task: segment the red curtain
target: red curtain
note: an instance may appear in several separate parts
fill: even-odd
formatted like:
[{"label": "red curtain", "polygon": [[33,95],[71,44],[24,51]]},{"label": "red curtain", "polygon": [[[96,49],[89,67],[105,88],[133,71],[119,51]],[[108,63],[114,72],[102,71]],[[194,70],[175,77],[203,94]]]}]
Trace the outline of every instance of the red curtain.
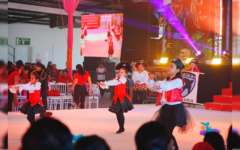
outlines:
[{"label": "red curtain", "polygon": [[66,68],[68,69],[68,73],[72,78],[72,56],[73,40],[73,13],[74,13],[77,6],[79,2],[79,0],[63,0],[63,5],[65,10],[68,14],[68,40],[67,57]]}]

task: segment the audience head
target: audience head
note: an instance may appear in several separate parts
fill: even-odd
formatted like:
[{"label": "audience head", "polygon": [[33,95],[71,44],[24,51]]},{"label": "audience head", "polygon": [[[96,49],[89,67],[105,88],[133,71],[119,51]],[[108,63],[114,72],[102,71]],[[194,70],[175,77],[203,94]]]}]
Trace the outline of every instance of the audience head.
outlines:
[{"label": "audience head", "polygon": [[135,141],[137,146],[137,150],[151,150],[156,149],[167,150],[171,150],[173,146],[173,141],[171,138],[171,136],[167,128],[162,124],[158,122],[148,122],[141,126],[138,130],[135,137]]},{"label": "audience head", "polygon": [[8,61],[8,70],[13,69],[11,68],[15,65],[10,61]]},{"label": "audience head", "polygon": [[37,66],[35,67],[37,71],[39,71],[43,69],[44,71],[45,69],[44,65],[39,62],[35,65]]},{"label": "audience head", "polygon": [[34,63],[32,63],[32,69],[36,70],[36,64]]},{"label": "audience head", "polygon": [[65,78],[68,76],[68,71],[67,70],[63,70],[63,72],[62,77]]},{"label": "audience head", "polygon": [[222,137],[219,133],[215,132],[207,132],[204,138],[204,142],[208,142],[214,149],[219,150],[225,150],[224,141]]},{"label": "audience head", "polygon": [[24,66],[23,61],[22,60],[18,60],[16,63],[16,65]]},{"label": "audience head", "polygon": [[58,65],[54,64],[52,65],[52,69],[54,69],[55,70],[57,66]]},{"label": "audience head", "polygon": [[52,63],[53,62],[49,61],[47,67],[47,68],[51,69],[52,65]]},{"label": "audience head", "polygon": [[193,150],[216,150],[207,142],[200,142],[196,144],[195,144],[192,149]]},{"label": "audience head", "polygon": [[23,70],[24,74],[29,74],[30,71],[30,67],[27,65],[24,66],[24,72]]},{"label": "audience head", "polygon": [[72,136],[69,130],[64,124],[57,120],[50,118],[43,118],[33,123],[30,127],[25,134],[22,139],[22,145],[21,150],[70,150],[73,148],[72,143]]},{"label": "audience head", "polygon": [[85,71],[81,64],[77,64],[76,67],[77,74],[78,73],[81,75],[85,75]]},{"label": "audience head", "polygon": [[95,135],[91,136],[88,136],[80,138],[76,143],[74,147],[74,150],[110,150],[110,149],[105,140]]},{"label": "audience head", "polygon": [[103,64],[101,63],[99,63],[99,67],[102,68],[103,66]]},{"label": "audience head", "polygon": [[236,131],[235,133],[232,129],[232,124],[229,129],[227,140],[227,150],[230,150],[240,148],[240,137]]},{"label": "audience head", "polygon": [[63,74],[63,70],[60,70],[59,73],[60,76],[64,75]]}]

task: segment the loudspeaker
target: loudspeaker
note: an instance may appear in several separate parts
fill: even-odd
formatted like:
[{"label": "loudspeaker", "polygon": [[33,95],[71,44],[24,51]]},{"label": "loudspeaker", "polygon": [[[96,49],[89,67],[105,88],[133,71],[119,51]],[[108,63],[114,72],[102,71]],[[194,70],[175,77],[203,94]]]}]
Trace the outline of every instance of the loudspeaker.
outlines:
[{"label": "loudspeaker", "polygon": [[96,71],[96,69],[99,65],[99,64],[101,61],[101,57],[84,57],[83,68],[88,71]]},{"label": "loudspeaker", "polygon": [[57,15],[51,14],[50,17],[50,28],[58,27],[57,26]]},{"label": "loudspeaker", "polygon": [[123,39],[121,55],[121,61],[126,61],[131,62],[133,61],[144,60],[148,62],[150,61],[150,37],[158,37],[159,33],[159,29],[156,25],[156,20],[154,23],[153,18],[153,8],[154,8],[151,3],[147,2],[138,2],[134,3],[128,3],[124,4],[124,8],[123,13],[124,13],[123,24]]}]

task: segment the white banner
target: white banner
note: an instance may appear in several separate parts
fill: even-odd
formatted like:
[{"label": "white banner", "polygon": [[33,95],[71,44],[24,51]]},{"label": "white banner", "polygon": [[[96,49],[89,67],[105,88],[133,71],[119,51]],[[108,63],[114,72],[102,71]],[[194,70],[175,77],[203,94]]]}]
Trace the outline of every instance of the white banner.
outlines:
[{"label": "white banner", "polygon": [[193,72],[183,71],[182,74],[183,75],[184,85],[182,94],[183,98],[183,102],[187,103],[198,104],[197,101],[198,85],[198,83],[199,75],[204,73],[197,72]]}]

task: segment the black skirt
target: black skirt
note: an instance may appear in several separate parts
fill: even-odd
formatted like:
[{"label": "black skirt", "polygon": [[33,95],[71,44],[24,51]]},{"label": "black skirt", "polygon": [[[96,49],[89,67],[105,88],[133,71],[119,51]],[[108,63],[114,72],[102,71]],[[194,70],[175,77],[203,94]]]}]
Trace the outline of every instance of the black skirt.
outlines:
[{"label": "black skirt", "polygon": [[115,113],[121,113],[125,112],[126,113],[134,108],[132,102],[126,97],[125,97],[122,103],[121,103],[119,99],[118,98],[116,105],[114,100],[113,100],[109,108],[109,111]]},{"label": "black skirt", "polygon": [[187,110],[183,104],[182,103],[180,104],[174,105],[170,105],[166,104],[161,107],[155,114],[153,118],[153,120],[158,121],[164,124],[168,127],[173,127],[177,126],[179,127],[178,130],[179,133],[187,133],[188,131],[192,131],[192,130],[195,125],[192,119],[192,118]]},{"label": "black skirt", "polygon": [[24,114],[35,114],[40,113],[41,114],[45,114],[46,112],[45,108],[39,104],[37,104],[33,106],[32,107],[30,102],[29,102],[25,104],[20,108],[20,111]]}]

